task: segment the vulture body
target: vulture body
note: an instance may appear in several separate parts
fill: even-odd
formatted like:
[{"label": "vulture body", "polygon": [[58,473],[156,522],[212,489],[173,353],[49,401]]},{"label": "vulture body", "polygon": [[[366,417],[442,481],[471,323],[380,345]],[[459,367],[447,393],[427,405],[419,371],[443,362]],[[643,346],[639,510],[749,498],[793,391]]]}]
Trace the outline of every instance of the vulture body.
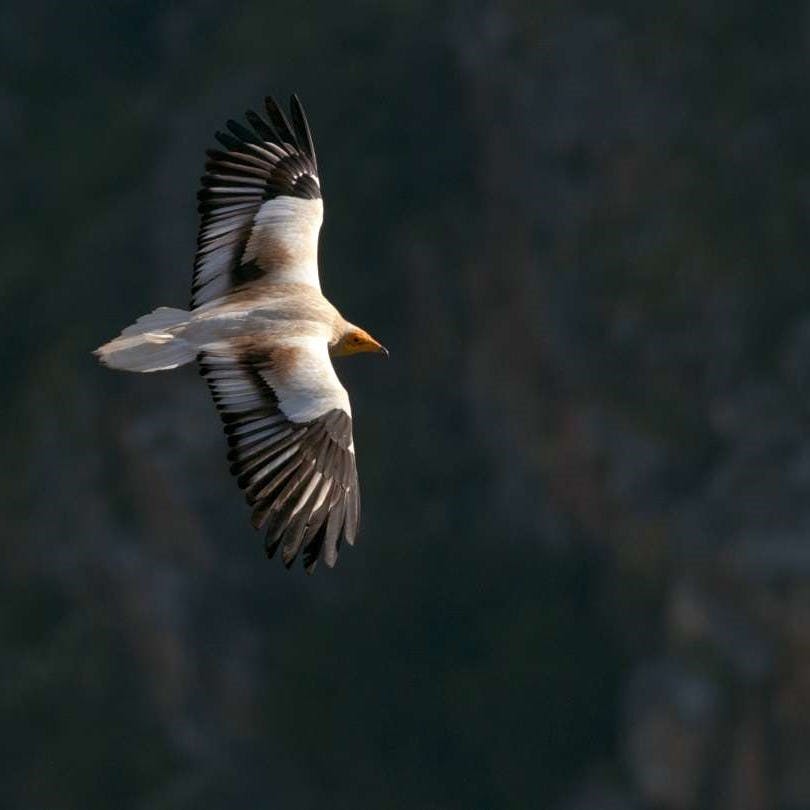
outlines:
[{"label": "vulture body", "polygon": [[267,120],[250,110],[246,115],[249,127],[229,120],[227,132],[216,133],[222,149],[210,150],[198,197],[201,219],[194,268],[190,311],[162,307],[144,316],[94,353],[110,368],[139,372],[164,371],[196,361],[225,425],[231,468],[251,507],[253,526],[264,531],[268,557],[279,549],[287,567],[301,554],[307,571],[312,572],[319,558],[332,567],[343,540],[352,545],[358,532],[360,504],[349,398],[332,367],[331,357],[370,351],[388,353],[370,334],[347,321],[321,293],[317,258],[318,238],[324,213],[316,157],[309,125],[299,100],[292,96],[290,120],[272,98],[266,99]]}]

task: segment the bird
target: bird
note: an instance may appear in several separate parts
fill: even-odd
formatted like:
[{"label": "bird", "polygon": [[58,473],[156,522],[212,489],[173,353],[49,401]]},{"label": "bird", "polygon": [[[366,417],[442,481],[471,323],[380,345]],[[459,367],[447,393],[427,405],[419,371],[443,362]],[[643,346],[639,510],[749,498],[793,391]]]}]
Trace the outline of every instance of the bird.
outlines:
[{"label": "bird", "polygon": [[108,368],[137,372],[165,371],[196,362],[225,427],[230,469],[250,506],[253,528],[263,531],[266,555],[272,558],[279,548],[284,565],[289,568],[300,554],[306,571],[312,574],[319,560],[333,568],[342,544],[354,545],[360,521],[360,500],[350,400],[332,365],[332,358],[366,352],[388,355],[387,349],[363,329],[346,320],[321,292],[318,263],[318,240],[324,213],[317,159],[309,123],[297,94],[290,96],[289,118],[272,97],[265,99],[266,118],[249,109],[245,114],[246,124],[232,120],[215,136],[221,148],[209,149],[198,197],[199,227],[189,310],[161,307],[139,319],[93,353]]}]

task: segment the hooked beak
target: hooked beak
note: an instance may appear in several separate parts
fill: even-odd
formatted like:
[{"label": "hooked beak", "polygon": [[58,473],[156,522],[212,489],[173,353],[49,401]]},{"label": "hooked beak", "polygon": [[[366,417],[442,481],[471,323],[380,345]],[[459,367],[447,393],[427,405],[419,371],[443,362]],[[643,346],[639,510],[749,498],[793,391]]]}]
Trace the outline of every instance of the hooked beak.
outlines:
[{"label": "hooked beak", "polygon": [[374,347],[374,351],[383,354],[387,357],[391,356],[390,355],[388,349],[378,342],[372,338],[372,343]]}]

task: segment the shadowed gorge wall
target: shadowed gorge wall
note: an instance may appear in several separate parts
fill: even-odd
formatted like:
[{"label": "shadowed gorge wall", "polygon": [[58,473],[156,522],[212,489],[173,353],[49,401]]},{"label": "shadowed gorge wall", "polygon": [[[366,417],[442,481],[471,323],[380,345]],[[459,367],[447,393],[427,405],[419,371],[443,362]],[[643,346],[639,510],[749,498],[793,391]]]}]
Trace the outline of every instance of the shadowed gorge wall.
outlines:
[{"label": "shadowed gorge wall", "polygon": [[[370,807],[733,810],[793,810],[810,805],[810,667],[809,436],[808,16],[802,3],[676,3],[362,3],[347,7],[270,3],[79,3],[12,4],[0,13],[0,110],[6,199],[0,243],[0,351],[4,383],[0,697],[5,745],[0,804],[12,808]],[[119,375],[98,367],[89,352],[146,310],[187,305],[196,233],[195,188],[215,130],[267,95],[294,92],[303,99],[314,133],[326,205],[320,252],[324,294],[392,351],[390,361],[370,356],[335,362],[352,399],[363,501],[360,541],[312,577],[268,563],[225,459],[226,445],[209,393],[193,368],[155,375]]]}]

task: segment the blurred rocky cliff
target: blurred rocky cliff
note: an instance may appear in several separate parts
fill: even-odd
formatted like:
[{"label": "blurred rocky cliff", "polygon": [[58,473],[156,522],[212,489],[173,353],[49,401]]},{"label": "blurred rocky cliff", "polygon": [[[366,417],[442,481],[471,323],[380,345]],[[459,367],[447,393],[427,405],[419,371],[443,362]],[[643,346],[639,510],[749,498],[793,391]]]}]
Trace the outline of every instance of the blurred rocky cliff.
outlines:
[{"label": "blurred rocky cliff", "polygon": [[[810,281],[809,90],[810,19],[805,4],[730,3],[367,3],[302,10],[296,3],[79,3],[12,4],[0,13],[5,211],[0,246],[5,414],[0,628],[4,761],[0,798],[3,807],[555,808],[559,810],[797,810],[810,806]],[[214,130],[268,94],[300,93],[314,128],[327,206],[320,256],[325,293],[393,350],[389,363],[360,357],[337,368],[352,396],[365,509],[359,546],[313,577],[266,562],[228,468],[218,418],[193,368],[167,375],[119,376],[96,367],[89,351],[153,305],[186,305],[196,227],[195,186]]]}]

